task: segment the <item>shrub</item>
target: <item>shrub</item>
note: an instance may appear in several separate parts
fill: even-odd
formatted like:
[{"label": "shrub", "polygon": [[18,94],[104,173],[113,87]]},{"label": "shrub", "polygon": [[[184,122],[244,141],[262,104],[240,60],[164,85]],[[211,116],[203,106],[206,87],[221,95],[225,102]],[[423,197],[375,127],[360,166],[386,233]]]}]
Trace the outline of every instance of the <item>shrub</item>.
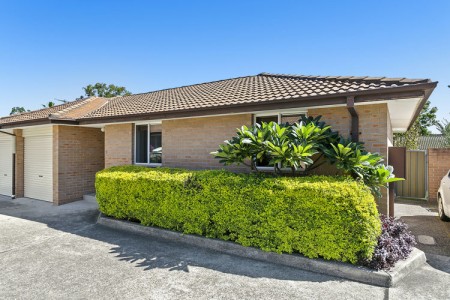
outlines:
[{"label": "shrub", "polygon": [[361,259],[367,259],[371,257],[379,235],[381,226],[374,199],[368,188],[348,177],[313,176],[309,177],[280,177],[258,174],[236,174],[226,171],[191,171],[163,168],[153,169],[135,166],[107,168],[96,175],[97,200],[102,213],[116,218],[138,220],[141,224],[161,227],[186,233],[233,241],[245,246],[252,246],[268,251],[291,253],[296,252],[312,258],[320,257],[355,263]]},{"label": "shrub", "polygon": [[389,269],[394,266],[397,261],[407,258],[416,244],[415,238],[408,230],[408,226],[401,220],[382,215],[381,217],[382,225],[382,233],[378,239],[378,243],[375,249],[372,259],[364,263],[370,267],[377,270],[385,269]]},{"label": "shrub", "polygon": [[376,196],[381,197],[380,187],[388,187],[388,183],[404,179],[394,177],[392,166],[384,166],[383,157],[377,153],[369,153],[364,148],[363,143],[350,141],[345,139],[320,120],[321,116],[315,118],[302,116],[298,123],[290,124],[278,124],[274,122],[256,124],[250,127],[242,126],[232,138],[219,146],[218,150],[211,153],[225,165],[242,164],[249,166],[253,171],[257,171],[256,163],[267,159],[274,168],[274,173],[282,173],[279,167],[290,168],[293,176],[299,170],[306,173],[328,161],[346,174],[364,182]]}]

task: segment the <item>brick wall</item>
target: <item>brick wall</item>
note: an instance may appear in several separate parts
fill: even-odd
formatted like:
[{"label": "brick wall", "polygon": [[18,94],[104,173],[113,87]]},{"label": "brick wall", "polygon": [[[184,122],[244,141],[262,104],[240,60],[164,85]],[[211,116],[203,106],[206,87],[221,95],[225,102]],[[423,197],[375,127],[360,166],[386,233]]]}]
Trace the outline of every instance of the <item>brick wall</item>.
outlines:
[{"label": "brick wall", "polygon": [[[213,169],[224,168],[224,166],[209,153],[217,150],[219,145],[236,134],[236,129],[244,125],[252,125],[252,114],[243,114],[241,115],[234,115],[213,117],[195,118],[172,120],[167,120],[162,122],[163,165],[169,167],[180,167],[194,169]],[[247,171],[248,167],[235,167],[230,168],[237,171]]]},{"label": "brick wall", "polygon": [[128,123],[126,124],[121,124],[109,125],[105,126],[104,130],[105,134],[105,167],[107,168],[112,166],[132,164],[133,160],[133,123]]},{"label": "brick wall", "polygon": [[[384,156],[386,162],[388,158],[388,152],[389,140],[392,139],[392,132],[387,104],[360,105],[355,107],[359,117],[359,141],[364,142],[367,150],[371,152],[377,152]],[[346,107],[336,107],[332,108],[324,108],[308,109],[308,116],[315,116],[322,115],[322,120],[331,125],[333,129],[339,131],[345,138],[350,138],[351,124],[351,117]],[[388,214],[388,199],[387,190],[382,188],[383,197],[377,200],[378,208],[381,213]],[[318,170],[328,174],[335,172],[332,167],[328,166]]]},{"label": "brick wall", "polygon": [[14,129],[14,134],[16,135],[15,140],[16,145],[15,146],[16,150],[15,151],[15,194],[16,198],[24,197],[24,139],[22,135],[23,132],[22,129]]},{"label": "brick wall", "polygon": [[53,177],[54,189],[53,193],[54,199],[54,204],[58,205],[74,201],[82,198],[84,194],[95,192],[95,173],[104,168],[104,135],[99,128],[92,128],[69,126],[54,126],[53,133]]},{"label": "brick wall", "polygon": [[437,192],[439,188],[441,179],[447,174],[450,169],[450,148],[443,148],[439,149],[433,148],[428,148],[428,193],[430,202],[436,202],[437,198]]}]

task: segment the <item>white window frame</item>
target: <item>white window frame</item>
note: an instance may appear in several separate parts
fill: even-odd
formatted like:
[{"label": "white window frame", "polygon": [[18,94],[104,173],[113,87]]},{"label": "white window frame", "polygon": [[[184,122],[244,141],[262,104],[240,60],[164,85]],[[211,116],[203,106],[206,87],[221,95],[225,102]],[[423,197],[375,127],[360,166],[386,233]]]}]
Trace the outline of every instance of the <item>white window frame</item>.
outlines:
[{"label": "white window frame", "polygon": [[[303,114],[307,117],[307,111],[305,110],[301,110],[299,111],[275,112],[269,112],[259,113],[253,114],[253,124],[256,124],[256,120],[258,117],[262,117],[277,116],[277,123],[280,124],[283,116],[296,115]],[[258,171],[268,172],[272,172],[274,169],[274,167],[266,166],[255,166]],[[279,163],[278,165],[279,169],[283,172],[289,172],[292,171],[288,168],[281,168],[281,164]]]},{"label": "white window frame", "polygon": [[140,122],[134,124],[134,137],[133,141],[134,151],[134,157],[133,161],[134,165],[148,166],[151,167],[161,167],[163,163],[150,163],[150,157],[148,149],[147,150],[147,163],[143,163],[139,162],[136,161],[137,147],[136,148],[137,136],[137,132],[136,127],[139,126],[146,125],[147,127],[147,147],[149,146],[150,140],[151,130],[151,126],[160,125],[162,125],[162,123],[149,122],[145,122],[145,123]]}]

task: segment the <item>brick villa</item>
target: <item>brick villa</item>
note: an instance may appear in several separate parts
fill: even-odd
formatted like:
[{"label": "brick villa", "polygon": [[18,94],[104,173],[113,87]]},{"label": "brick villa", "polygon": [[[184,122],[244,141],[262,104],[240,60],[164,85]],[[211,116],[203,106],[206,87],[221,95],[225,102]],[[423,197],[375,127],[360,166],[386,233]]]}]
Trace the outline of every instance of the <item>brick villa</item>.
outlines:
[{"label": "brick villa", "polygon": [[[364,142],[367,149],[372,152],[378,152],[388,159],[388,148],[392,146],[393,132],[404,132],[410,127],[437,84],[428,79],[414,79],[375,77],[278,75],[262,73],[258,75],[235,78],[107,99],[95,97],[75,101],[45,109],[0,118],[0,167],[5,176],[0,176],[0,194],[12,195],[50,201],[57,205],[77,200],[85,194],[94,192],[95,173],[104,168],[117,165],[131,164],[202,169],[207,168],[224,168],[210,155],[221,143],[234,135],[238,127],[264,121],[296,121],[301,113],[310,116],[322,115],[324,120],[343,135]],[[378,202],[380,211],[386,213],[388,209],[388,195]],[[244,171],[238,167],[232,167],[233,171]]]}]

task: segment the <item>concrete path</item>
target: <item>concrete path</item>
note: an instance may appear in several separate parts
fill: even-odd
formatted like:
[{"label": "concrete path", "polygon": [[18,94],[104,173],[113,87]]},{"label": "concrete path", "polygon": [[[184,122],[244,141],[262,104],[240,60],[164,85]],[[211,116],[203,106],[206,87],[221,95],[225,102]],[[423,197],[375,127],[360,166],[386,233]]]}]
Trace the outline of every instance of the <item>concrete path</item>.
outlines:
[{"label": "concrete path", "polygon": [[[97,212],[95,204],[84,201],[57,207],[45,202],[26,199],[13,200],[0,196],[0,299],[197,299],[450,299],[449,285],[450,275],[448,271],[441,271],[427,264],[409,276],[397,287],[388,289],[347,281],[332,277],[232,256],[175,243],[169,243],[121,232],[112,231],[95,224]],[[444,261],[447,266],[440,269],[448,268],[450,262]]]},{"label": "concrete path", "polygon": [[446,256],[450,257],[450,222],[444,222],[439,219],[437,209],[437,204],[430,204],[424,201],[402,200],[395,203],[395,215],[403,220],[408,224],[409,228],[419,241],[417,247],[428,254]]}]

